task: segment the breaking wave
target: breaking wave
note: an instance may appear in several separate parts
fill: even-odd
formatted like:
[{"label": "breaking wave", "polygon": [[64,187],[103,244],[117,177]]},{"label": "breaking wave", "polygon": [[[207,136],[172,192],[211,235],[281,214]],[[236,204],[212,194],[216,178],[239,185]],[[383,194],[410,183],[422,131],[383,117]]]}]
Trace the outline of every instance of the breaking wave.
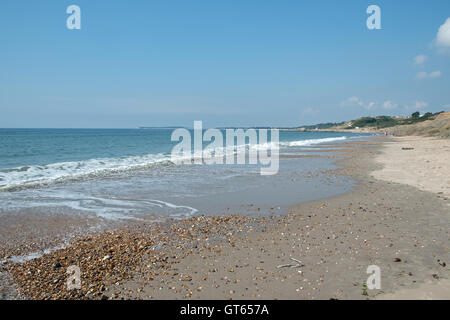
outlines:
[{"label": "breaking wave", "polygon": [[[76,181],[106,177],[114,174],[134,171],[145,170],[165,166],[176,165],[180,163],[185,163],[187,157],[180,157],[173,159],[170,154],[164,154],[161,153],[138,156],[132,156],[116,158],[107,158],[93,159],[82,161],[64,162],[54,163],[43,165],[32,165],[0,170],[0,191],[13,191],[28,188],[32,188],[57,183]],[[294,141],[285,141],[278,144],[272,142],[261,144],[232,147],[231,151],[236,152],[264,150],[278,147],[280,148],[301,147],[336,141],[347,140],[346,136],[335,137],[316,139],[310,139]],[[230,151],[230,147],[225,147],[218,153],[216,149],[214,154],[209,154],[208,150],[202,155],[211,157],[216,156],[221,156],[225,153]]]}]

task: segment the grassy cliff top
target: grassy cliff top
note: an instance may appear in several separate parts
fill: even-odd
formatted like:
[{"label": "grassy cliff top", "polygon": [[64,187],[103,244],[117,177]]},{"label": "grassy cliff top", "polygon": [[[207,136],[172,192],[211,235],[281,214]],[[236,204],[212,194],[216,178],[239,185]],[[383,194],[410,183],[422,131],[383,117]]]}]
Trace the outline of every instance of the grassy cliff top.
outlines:
[{"label": "grassy cliff top", "polygon": [[414,112],[411,116],[405,117],[378,116],[376,117],[364,117],[350,121],[338,123],[327,123],[309,126],[300,127],[292,130],[301,131],[315,130],[322,131],[376,132],[383,132],[387,131],[400,136],[409,135],[440,136],[438,137],[450,138],[450,112],[442,111],[435,113],[428,112],[421,116],[419,112]]}]

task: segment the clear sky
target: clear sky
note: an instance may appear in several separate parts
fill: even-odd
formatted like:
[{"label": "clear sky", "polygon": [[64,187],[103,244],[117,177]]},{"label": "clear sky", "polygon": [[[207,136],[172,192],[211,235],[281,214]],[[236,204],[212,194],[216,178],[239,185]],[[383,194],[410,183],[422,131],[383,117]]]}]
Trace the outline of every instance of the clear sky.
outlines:
[{"label": "clear sky", "polygon": [[[433,111],[450,110],[450,37],[450,0],[418,1],[345,0],[341,1],[231,0],[161,0],[157,1],[45,0],[40,1],[2,0],[0,6],[0,127],[56,127],[131,128],[139,126],[192,125],[194,120],[203,120],[206,127],[253,125],[293,126],[323,122],[348,120],[359,116],[409,114],[416,110]],[[81,7],[81,30],[68,30],[66,8],[73,3]],[[381,30],[368,30],[366,8],[373,3],[381,8]]]}]

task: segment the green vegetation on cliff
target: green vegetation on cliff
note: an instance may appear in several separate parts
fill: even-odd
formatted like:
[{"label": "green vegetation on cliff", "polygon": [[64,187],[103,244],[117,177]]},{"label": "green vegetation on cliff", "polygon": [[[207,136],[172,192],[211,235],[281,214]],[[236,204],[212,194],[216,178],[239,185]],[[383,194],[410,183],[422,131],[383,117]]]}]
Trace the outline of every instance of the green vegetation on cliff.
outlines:
[{"label": "green vegetation on cliff", "polygon": [[373,127],[378,129],[382,128],[386,128],[401,125],[408,125],[416,123],[434,119],[437,115],[443,112],[443,111],[435,113],[428,112],[421,116],[419,112],[415,112],[409,117],[405,117],[403,118],[387,116],[367,117],[363,117],[349,122],[345,129],[349,129],[369,127]]}]

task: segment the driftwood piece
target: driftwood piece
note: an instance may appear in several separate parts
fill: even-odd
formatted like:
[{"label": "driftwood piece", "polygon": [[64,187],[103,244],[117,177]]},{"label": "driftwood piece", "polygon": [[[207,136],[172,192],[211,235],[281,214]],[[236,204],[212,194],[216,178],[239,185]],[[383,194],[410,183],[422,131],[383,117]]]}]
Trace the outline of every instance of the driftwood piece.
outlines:
[{"label": "driftwood piece", "polygon": [[289,258],[292,260],[296,262],[296,264],[290,264],[280,265],[276,267],[278,268],[296,268],[304,266],[304,265],[300,260],[293,258]]}]

